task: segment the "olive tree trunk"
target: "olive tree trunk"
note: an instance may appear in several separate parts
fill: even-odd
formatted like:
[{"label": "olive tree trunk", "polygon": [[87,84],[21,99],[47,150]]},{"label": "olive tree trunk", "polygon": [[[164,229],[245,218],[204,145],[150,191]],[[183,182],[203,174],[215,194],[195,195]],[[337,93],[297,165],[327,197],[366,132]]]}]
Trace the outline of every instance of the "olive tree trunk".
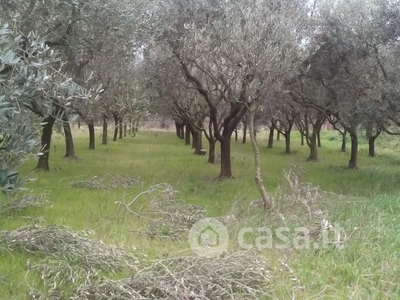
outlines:
[{"label": "olive tree trunk", "polygon": [[108,139],[108,123],[107,116],[104,115],[103,118],[103,122],[102,139],[102,145],[107,145]]},{"label": "olive tree trunk", "polygon": [[351,153],[348,168],[351,169],[357,169],[358,165],[357,166],[358,152],[358,137],[356,132],[354,131],[349,131],[349,132],[351,139]]},{"label": "olive tree trunk", "polygon": [[41,142],[41,154],[39,157],[36,169],[44,171],[48,171],[50,170],[49,165],[50,147],[53,128],[54,123],[56,118],[52,115],[48,115],[43,121],[42,129]]}]

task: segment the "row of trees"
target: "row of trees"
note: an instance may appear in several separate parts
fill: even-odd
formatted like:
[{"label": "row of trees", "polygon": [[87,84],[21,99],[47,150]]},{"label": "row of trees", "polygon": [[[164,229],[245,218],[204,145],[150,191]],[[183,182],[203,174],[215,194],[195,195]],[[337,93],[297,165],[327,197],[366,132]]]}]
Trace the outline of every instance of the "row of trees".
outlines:
[{"label": "row of trees", "polygon": [[[367,133],[372,155],[375,140],[381,132],[397,134],[396,127],[400,125],[398,84],[400,45],[399,2],[390,0],[334,0],[295,0],[257,0],[253,1],[185,0],[120,1],[112,0],[61,0],[31,1],[12,0],[2,4],[1,15],[4,40],[1,45],[1,96],[3,102],[7,103],[30,124],[33,117],[42,120],[42,149],[37,168],[49,170],[48,160],[53,126],[55,122],[62,122],[66,139],[66,156],[75,156],[70,127],[70,123],[78,116],[87,123],[90,137],[90,148],[95,149],[94,120],[103,119],[103,143],[107,143],[108,119],[112,118],[121,129],[121,122],[136,123],[150,112],[159,116],[173,118],[178,126],[177,131],[182,135],[182,126],[186,124],[186,141],[192,136],[196,154],[204,154],[201,136],[205,136],[208,142],[209,161],[214,162],[217,142],[221,149],[221,178],[231,177],[231,137],[241,122],[249,131],[257,162],[259,158],[254,126],[265,125],[270,127],[272,136],[275,129],[286,139],[286,152],[290,154],[290,133],[294,127],[298,128],[310,149],[309,160],[318,160],[317,148],[319,131],[326,120],[351,139],[351,156],[348,168],[357,168],[358,139],[361,128]],[[18,90],[16,97],[9,96],[12,85]]]},{"label": "row of trees", "polygon": [[[272,136],[277,129],[286,140],[286,153],[290,155],[290,135],[293,128],[298,128],[310,149],[309,160],[317,160],[318,136],[323,124],[328,121],[345,136],[349,134],[351,141],[351,155],[348,166],[352,169],[357,168],[358,139],[361,131],[366,132],[370,147],[370,155],[374,157],[374,142],[381,132],[399,134],[394,128],[399,125],[399,90],[400,18],[399,2],[382,0],[358,1],[314,1],[311,6],[309,1],[254,1],[247,3],[236,1],[170,1],[167,6],[163,0],[151,11],[154,17],[151,43],[146,44],[143,63],[146,67],[147,80],[150,84],[153,93],[151,99],[153,111],[173,116],[179,125],[186,124],[194,139],[203,132],[209,143],[209,161],[213,162],[215,143],[219,142],[221,146],[221,178],[232,176],[230,160],[230,138],[240,122],[251,127],[254,119],[257,124],[270,126]],[[202,154],[199,149],[203,146],[195,142],[196,153]]]},{"label": "row of trees", "polygon": [[[2,175],[2,186],[6,186],[7,180],[11,185],[16,178],[14,170],[20,160],[35,149],[36,134],[41,130],[41,140],[37,168],[41,170],[49,170],[49,158],[52,133],[55,124],[60,123],[65,136],[66,148],[66,157],[75,157],[75,152],[70,124],[80,117],[88,126],[90,137],[89,149],[95,149],[94,121],[100,118],[104,120],[103,144],[107,143],[107,120],[112,117],[119,128],[124,123],[130,123],[132,128],[137,128],[139,120],[147,115],[147,108],[132,76],[136,64],[135,51],[137,47],[132,38],[135,31],[132,11],[140,8],[139,4],[108,1],[103,0],[75,1],[66,0],[30,1],[13,0],[2,2],[0,10],[0,96],[3,121],[1,125],[3,173],[8,175]],[[9,155],[14,155],[14,160],[10,159]]]}]

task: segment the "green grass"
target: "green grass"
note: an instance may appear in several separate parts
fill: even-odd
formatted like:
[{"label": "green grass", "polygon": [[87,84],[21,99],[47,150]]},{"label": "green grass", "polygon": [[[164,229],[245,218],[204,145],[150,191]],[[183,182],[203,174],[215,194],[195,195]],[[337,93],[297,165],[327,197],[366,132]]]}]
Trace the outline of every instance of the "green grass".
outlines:
[{"label": "green grass", "polygon": [[[0,220],[0,229],[14,230],[22,225],[45,219],[44,225],[66,225],[75,230],[88,230],[92,232],[91,237],[112,244],[134,246],[143,251],[152,259],[189,247],[185,242],[176,243],[166,240],[151,240],[136,234],[135,230],[143,225],[142,221],[118,210],[115,202],[123,197],[128,200],[154,183],[169,183],[180,191],[179,198],[189,203],[200,205],[206,208],[209,216],[221,216],[231,210],[234,203],[247,203],[260,196],[254,183],[252,150],[250,145],[232,141],[233,179],[222,181],[215,180],[219,173],[219,165],[209,165],[204,157],[194,156],[191,149],[169,132],[161,132],[156,135],[151,132],[140,132],[137,137],[110,142],[107,146],[98,145],[95,151],[88,150],[86,132],[75,132],[77,160],[63,159],[63,137],[54,137],[55,151],[51,152],[50,162],[51,172],[32,172],[36,162],[32,159],[23,166],[22,173],[35,177],[36,181],[25,185],[37,193],[49,190],[51,205],[41,208],[30,208]],[[260,133],[258,137],[262,158],[263,177],[268,191],[273,192],[284,182],[282,171],[293,165],[307,170],[302,179],[326,190],[347,196],[333,204],[329,215],[331,221],[340,222],[352,235],[346,248],[320,251],[268,251],[264,253],[271,261],[271,268],[276,270],[270,293],[277,299],[400,299],[400,286],[397,277],[400,272],[399,242],[400,226],[398,219],[400,211],[400,170],[399,141],[384,136],[378,140],[376,158],[367,157],[366,143],[362,141],[360,152],[359,171],[351,171],[345,168],[349,158],[349,153],[339,153],[340,141],[336,132],[324,132],[322,136],[323,147],[319,149],[320,162],[307,162],[308,147],[301,147],[298,134],[293,134],[293,155],[283,155],[284,141],[275,142],[273,149],[266,149],[266,133]],[[27,288],[24,278],[24,266],[31,255],[0,248],[0,299],[25,299]],[[102,191],[71,187],[63,180],[78,176],[100,176],[105,174],[114,174],[140,177],[144,183],[143,187]],[[281,261],[286,261],[304,289],[293,290],[292,281],[287,271],[279,272]]]}]

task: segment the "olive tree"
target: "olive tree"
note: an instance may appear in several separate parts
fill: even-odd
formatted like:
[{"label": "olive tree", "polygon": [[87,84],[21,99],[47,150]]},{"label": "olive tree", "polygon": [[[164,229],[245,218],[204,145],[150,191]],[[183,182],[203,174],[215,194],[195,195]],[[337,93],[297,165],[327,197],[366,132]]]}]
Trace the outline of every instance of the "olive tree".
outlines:
[{"label": "olive tree", "polygon": [[[82,91],[68,78],[58,71],[57,67],[60,62],[58,54],[47,46],[32,33],[23,35],[16,25],[13,18],[9,18],[10,23],[1,24],[0,31],[0,156],[1,165],[0,176],[1,185],[4,191],[15,189],[19,183],[17,169],[22,160],[27,156],[35,152],[39,155],[38,168],[48,169],[48,164],[50,140],[48,135],[43,134],[48,131],[43,130],[41,148],[38,148],[37,138],[41,126],[45,129],[50,128],[59,112],[65,108],[60,105],[76,97],[85,97],[86,93]],[[31,114],[32,109],[42,114]]]},{"label": "olive tree", "polygon": [[[231,135],[252,104],[262,100],[273,86],[278,83],[287,71],[292,68],[300,50],[301,28],[296,21],[297,17],[301,15],[302,3],[298,2],[266,1],[258,1],[246,2],[234,1],[226,2],[225,1],[185,1],[169,1],[167,6],[164,2],[153,14],[161,21],[156,21],[159,34],[154,42],[161,43],[173,53],[182,70],[185,77],[199,93],[209,108],[209,116],[214,132],[215,137],[221,145],[221,165],[220,178],[232,177],[231,158]],[[215,104],[218,97],[222,99],[228,107],[226,114],[218,114],[218,110]]]},{"label": "olive tree", "polygon": [[[381,50],[399,37],[395,30],[387,30],[387,27],[393,27],[392,21],[396,13],[388,6],[386,1],[379,0],[363,1],[356,0],[348,1],[319,1],[313,16],[319,28],[314,33],[315,40],[318,50],[305,60],[300,73],[295,91],[294,99],[301,99],[304,105],[316,109],[322,113],[334,124],[339,123],[350,136],[351,140],[351,152],[348,166],[351,170],[357,168],[359,130],[364,126],[367,130],[371,145],[379,134],[379,128],[382,116],[378,108],[382,106],[382,89],[385,78],[385,69],[382,63]],[[381,22],[382,15],[386,18],[387,22]],[[371,131],[375,126],[376,132]]]}]

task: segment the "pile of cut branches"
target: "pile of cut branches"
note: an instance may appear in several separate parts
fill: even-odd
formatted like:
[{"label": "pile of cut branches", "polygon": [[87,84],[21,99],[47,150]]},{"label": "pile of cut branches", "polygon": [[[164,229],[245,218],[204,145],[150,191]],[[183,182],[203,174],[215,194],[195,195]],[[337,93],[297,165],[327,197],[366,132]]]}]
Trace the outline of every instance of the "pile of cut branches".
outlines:
[{"label": "pile of cut branches", "polygon": [[[36,295],[40,294],[43,299],[45,294],[50,294],[61,290],[66,291],[72,287],[81,284],[88,283],[99,278],[99,272],[104,271],[105,273],[125,270],[131,272],[137,270],[138,261],[135,256],[115,246],[105,244],[100,241],[91,240],[65,227],[58,227],[54,226],[45,228],[37,225],[29,225],[10,232],[2,231],[0,235],[0,243],[4,244],[9,251],[23,251],[35,255],[34,263],[28,260],[26,268],[28,275],[39,276],[43,284],[43,290],[40,292],[31,287],[31,291]],[[44,259],[40,259],[43,255]]]},{"label": "pile of cut branches", "polygon": [[34,194],[33,192],[24,194],[18,193],[14,195],[9,195],[0,199],[0,215],[4,215],[8,216],[9,215],[30,207],[41,207],[47,205],[49,202],[48,197],[48,193]]},{"label": "pile of cut branches", "polygon": [[[181,200],[174,199],[178,192],[169,184],[163,183],[152,186],[147,190],[140,193],[132,200],[128,202],[122,200],[115,203],[126,211],[142,219],[147,220],[148,224],[144,229],[138,230],[138,232],[152,238],[169,238],[174,240],[182,238],[183,233],[187,234],[187,231],[198,221],[205,218],[206,210],[200,206],[189,204]],[[144,198],[147,203],[142,211],[137,211],[132,207],[139,198]]]},{"label": "pile of cut branches", "polygon": [[121,188],[126,188],[136,186],[141,186],[143,183],[139,177],[133,178],[125,176],[105,174],[101,176],[93,176],[89,177],[79,176],[63,180],[67,181],[71,187],[78,188],[96,189],[103,190]]},{"label": "pile of cut branches", "polygon": [[268,289],[271,276],[268,266],[269,262],[263,257],[254,252],[238,252],[211,260],[205,257],[193,256],[180,257],[155,261],[151,267],[139,272],[133,277],[117,281],[105,280],[97,284],[82,285],[75,293],[72,300],[85,299],[95,300],[112,299],[116,300],[135,299],[174,299],[178,300],[235,299],[257,299],[268,296]]},{"label": "pile of cut branches", "polygon": [[123,250],[115,246],[105,244],[100,241],[92,240],[82,236],[66,227],[53,226],[45,228],[38,225],[28,225],[13,231],[2,234],[0,242],[4,243],[9,250],[15,251],[20,250],[36,254],[43,254],[49,256],[79,263],[82,267],[90,269],[100,269],[108,271],[115,271],[128,268],[135,269],[138,262],[135,257]]}]

